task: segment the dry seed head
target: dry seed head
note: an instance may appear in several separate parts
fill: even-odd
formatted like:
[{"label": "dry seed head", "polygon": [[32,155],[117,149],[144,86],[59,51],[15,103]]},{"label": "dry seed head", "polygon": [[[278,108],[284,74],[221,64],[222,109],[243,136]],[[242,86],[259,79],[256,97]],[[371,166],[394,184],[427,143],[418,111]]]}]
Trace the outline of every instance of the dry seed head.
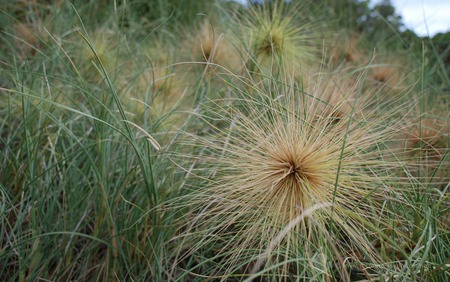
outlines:
[{"label": "dry seed head", "polygon": [[381,66],[373,69],[372,73],[371,71],[371,79],[377,83],[383,84],[386,83],[391,83],[395,84],[398,78],[396,69],[392,66]]},{"label": "dry seed head", "polygon": [[446,146],[447,141],[448,127],[446,131],[446,127],[444,121],[436,119],[427,118],[419,121],[420,125],[415,125],[411,126],[410,131],[407,135],[408,135],[406,147],[411,149],[424,147],[421,149],[432,150],[441,148]]},{"label": "dry seed head", "polygon": [[[173,111],[185,108],[190,98],[187,94],[190,88],[191,84],[188,77],[189,73],[181,66],[174,66],[174,58],[170,52],[161,50],[168,50],[160,43],[154,43],[153,46],[147,49],[145,55],[138,59],[139,64],[134,64],[130,63],[125,66],[124,77],[120,87],[125,90],[124,101],[128,110],[134,114],[138,119],[147,111],[150,117],[156,120],[164,116],[164,126],[181,120],[180,113],[171,113]],[[170,116],[165,117],[169,112]]]},{"label": "dry seed head", "polygon": [[337,33],[331,44],[330,54],[329,55],[331,63],[336,66],[342,63],[347,64],[351,64],[358,65],[362,63],[365,63],[367,56],[359,45],[361,40],[360,35],[356,34],[351,34],[345,31]]},{"label": "dry seed head", "polygon": [[429,184],[436,185],[442,184],[445,187],[450,179],[450,159],[449,155],[450,134],[449,136],[450,127],[448,121],[441,119],[425,118],[405,128],[404,149],[406,155],[406,159],[409,169],[413,176],[427,177]]},{"label": "dry seed head", "polygon": [[20,58],[23,59],[36,55],[37,50],[44,48],[44,43],[47,39],[47,33],[43,31],[43,27],[41,25],[41,21],[37,21],[36,23],[24,23],[18,22],[13,25],[14,41],[14,46]]},{"label": "dry seed head", "polygon": [[111,55],[108,50],[109,49],[108,45],[107,40],[103,39],[99,40],[95,40],[93,43],[93,47],[98,55],[98,59],[95,55],[90,48],[86,46],[86,48],[84,51],[84,58],[90,63],[94,62],[99,65],[100,61],[104,66],[108,66],[110,62],[111,58]]},{"label": "dry seed head", "polygon": [[[105,68],[107,72],[111,72],[117,62],[115,58],[118,58],[116,40],[114,37],[116,36],[112,30],[99,29],[92,32],[87,38],[89,44],[86,42],[78,35],[75,39],[79,44],[81,41],[81,46],[78,47],[74,61],[75,63],[80,65],[80,70],[87,80],[93,82],[99,82],[103,80],[103,74],[101,70],[101,64]],[[95,54],[89,45],[90,44],[95,51]]]},{"label": "dry seed head", "polygon": [[206,19],[202,23],[197,31],[193,34],[191,34],[184,44],[188,46],[192,47],[190,59],[200,62],[208,62],[220,65],[236,72],[241,67],[242,63],[239,55],[233,47],[231,34],[227,34],[221,27],[214,24],[210,20]]},{"label": "dry seed head", "polygon": [[247,65],[255,67],[248,67],[252,71],[262,71],[264,75],[268,72],[280,73],[300,80],[306,73],[315,68],[320,44],[317,43],[317,33],[311,25],[300,21],[295,16],[302,13],[302,7],[298,4],[287,5],[280,1],[269,8],[266,4],[259,7],[252,7],[246,16],[243,26],[239,26],[244,32],[240,35],[247,46],[249,55]]},{"label": "dry seed head", "polygon": [[211,23],[205,20],[201,26],[198,34],[195,39],[196,43],[196,56],[200,60],[212,61],[215,59],[220,57],[221,53],[221,49],[218,45],[218,34],[215,34],[215,32],[219,32],[212,29]]},{"label": "dry seed head", "polygon": [[370,66],[370,70],[368,76],[368,81],[374,86],[383,88],[390,92],[396,93],[399,91],[405,90],[412,84],[408,82],[409,78],[413,77],[414,73],[414,67],[400,54],[384,54],[376,57],[374,63]]},{"label": "dry seed head", "polygon": [[[262,100],[247,98],[240,100],[238,107],[224,107],[221,113],[209,114],[207,118],[226,120],[230,126],[226,128],[213,128],[219,134],[209,137],[197,137],[194,142],[203,147],[202,156],[194,157],[199,167],[193,173],[210,171],[208,184],[194,188],[192,193],[183,202],[193,212],[187,233],[202,236],[194,239],[193,251],[210,243],[219,254],[233,250],[224,263],[220,274],[225,276],[236,271],[239,259],[243,257],[259,257],[288,225],[310,208],[319,205],[325,206],[294,226],[270,252],[266,267],[279,261],[284,265],[273,271],[281,277],[299,265],[282,263],[292,258],[305,257],[310,258],[320,252],[320,246],[324,244],[332,245],[336,251],[334,255],[326,254],[334,261],[341,257],[350,257],[357,262],[361,259],[354,254],[362,249],[368,260],[378,260],[377,256],[370,243],[371,230],[366,227],[366,222],[376,221],[387,224],[380,210],[380,202],[385,196],[384,176],[378,175],[377,171],[385,169],[388,164],[381,160],[375,146],[387,137],[387,131],[376,131],[373,124],[355,120],[348,116],[336,121],[337,125],[329,123],[329,114],[317,107],[317,97],[306,94],[291,86],[282,90],[275,101],[270,98],[266,89],[259,89]],[[336,241],[328,242],[331,235]],[[321,269],[325,273],[329,273],[330,269]]]}]

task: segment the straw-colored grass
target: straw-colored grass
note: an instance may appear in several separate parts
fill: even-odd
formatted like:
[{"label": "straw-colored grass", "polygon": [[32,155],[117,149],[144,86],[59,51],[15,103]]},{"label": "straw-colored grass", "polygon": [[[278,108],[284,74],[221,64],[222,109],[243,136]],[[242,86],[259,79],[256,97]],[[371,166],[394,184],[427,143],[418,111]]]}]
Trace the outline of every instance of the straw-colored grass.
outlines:
[{"label": "straw-colored grass", "polygon": [[[212,257],[203,259],[218,260],[222,262],[209,274],[225,280],[236,275],[248,275],[267,276],[274,280],[320,276],[322,280],[333,281],[338,276],[347,280],[350,265],[364,270],[363,264],[380,263],[381,257],[371,242],[376,238],[383,238],[381,229],[387,228],[391,223],[388,211],[383,210],[384,202],[393,200],[398,192],[389,184],[395,177],[387,172],[399,165],[382,159],[379,149],[391,137],[392,129],[379,127],[374,119],[363,119],[353,111],[362,100],[358,101],[358,84],[333,92],[319,91],[308,93],[302,91],[300,86],[286,82],[271,81],[266,83],[274,88],[257,88],[252,97],[245,96],[237,101],[237,105],[221,106],[213,112],[200,117],[205,121],[220,120],[227,122],[219,127],[210,124],[213,133],[206,136],[189,136],[191,145],[203,147],[198,154],[191,157],[192,165],[190,173],[204,180],[190,188],[190,193],[174,206],[185,206],[190,214],[184,233],[192,244],[190,251],[195,253],[204,248],[211,248]],[[332,82],[325,82],[324,90],[338,87]],[[311,85],[304,89],[315,89]]]}]

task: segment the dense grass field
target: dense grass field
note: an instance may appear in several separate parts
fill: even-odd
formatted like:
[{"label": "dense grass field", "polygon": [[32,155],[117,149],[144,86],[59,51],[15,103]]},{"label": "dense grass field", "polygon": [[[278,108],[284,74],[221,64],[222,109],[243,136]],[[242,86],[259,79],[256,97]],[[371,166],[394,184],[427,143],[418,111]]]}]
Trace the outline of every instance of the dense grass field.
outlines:
[{"label": "dense grass field", "polygon": [[306,1],[278,2],[247,6],[228,1],[0,1],[0,281],[442,281],[450,281],[450,155],[450,75],[442,52],[430,39],[405,36],[390,18],[357,16],[358,1],[322,1],[320,5]]}]

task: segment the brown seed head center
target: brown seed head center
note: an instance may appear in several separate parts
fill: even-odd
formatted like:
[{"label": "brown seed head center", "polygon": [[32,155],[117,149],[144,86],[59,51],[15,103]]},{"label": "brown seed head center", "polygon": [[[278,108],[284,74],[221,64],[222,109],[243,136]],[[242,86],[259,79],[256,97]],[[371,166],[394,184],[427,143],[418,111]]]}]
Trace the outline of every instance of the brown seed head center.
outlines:
[{"label": "brown seed head center", "polygon": [[278,160],[278,164],[273,167],[274,171],[276,171],[275,176],[277,176],[278,180],[280,184],[284,183],[289,182],[297,186],[301,186],[301,183],[309,179],[308,175],[305,169],[299,161],[295,159],[291,159],[285,160]]}]

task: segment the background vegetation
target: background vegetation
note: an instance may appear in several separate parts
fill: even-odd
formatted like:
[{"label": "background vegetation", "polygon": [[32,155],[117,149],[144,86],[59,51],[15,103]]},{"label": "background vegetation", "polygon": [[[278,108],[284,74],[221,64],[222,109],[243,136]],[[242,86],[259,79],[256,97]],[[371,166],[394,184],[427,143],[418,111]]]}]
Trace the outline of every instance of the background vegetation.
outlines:
[{"label": "background vegetation", "polygon": [[450,280],[449,209],[450,32],[423,39],[406,29],[388,0],[371,8],[368,1],[269,1],[243,5],[230,1],[105,1],[0,1],[0,280],[7,281],[281,281],[446,281]]}]

